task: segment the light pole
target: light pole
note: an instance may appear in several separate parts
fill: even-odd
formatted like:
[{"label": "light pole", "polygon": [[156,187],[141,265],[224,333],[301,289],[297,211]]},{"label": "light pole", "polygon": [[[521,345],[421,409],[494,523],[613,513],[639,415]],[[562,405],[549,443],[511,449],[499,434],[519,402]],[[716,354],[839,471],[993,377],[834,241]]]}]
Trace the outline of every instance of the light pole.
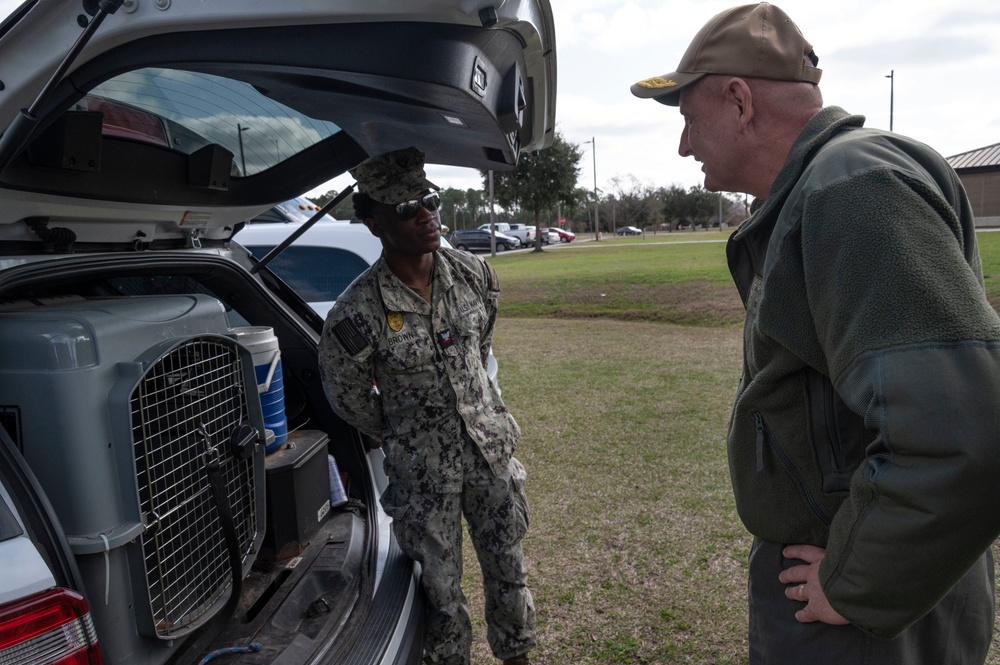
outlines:
[{"label": "light pole", "polygon": [[891,70],[889,75],[885,77],[890,79],[890,121],[889,125],[890,133],[893,129],[893,116],[894,94],[894,70]]},{"label": "light pole", "polygon": [[598,209],[598,195],[596,171],[596,139],[592,137],[591,141],[586,141],[583,143],[592,145],[593,163],[594,187],[594,222],[595,240],[600,240]]}]

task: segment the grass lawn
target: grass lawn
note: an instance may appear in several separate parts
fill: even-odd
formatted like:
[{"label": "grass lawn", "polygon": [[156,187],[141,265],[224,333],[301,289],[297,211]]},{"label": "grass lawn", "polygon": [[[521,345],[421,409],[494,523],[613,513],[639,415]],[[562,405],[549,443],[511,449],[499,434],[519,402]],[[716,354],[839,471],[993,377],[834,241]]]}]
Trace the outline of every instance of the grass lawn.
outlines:
[{"label": "grass lawn", "polygon": [[524,252],[498,256],[494,262],[502,283],[502,315],[516,317],[590,318],[601,317],[709,326],[734,326],[742,322],[742,307],[725,263],[725,235],[702,232],[697,234],[677,234],[616,239],[598,242],[578,242],[566,247],[553,248],[542,253]]},{"label": "grass lawn", "polygon": [[987,295],[994,308],[1000,311],[1000,230],[990,232],[981,232],[976,235],[982,262]]},{"label": "grass lawn", "polygon": [[[492,260],[502,283],[501,312],[494,343],[505,400],[523,429],[518,455],[527,468],[532,521],[525,546],[539,621],[538,644],[531,661],[542,664],[738,664],[747,662],[745,576],[750,539],[734,511],[724,443],[731,402],[740,374],[742,308],[726,268],[724,242],[689,243],[684,240],[718,240],[718,232],[702,232],[583,242],[538,253],[502,254]],[[475,622],[474,663],[494,663],[485,639],[479,572],[471,546],[466,542],[464,583]],[[983,233],[979,240],[988,285],[1000,300],[1000,233]],[[995,648],[987,663],[1000,665],[1000,650]]]}]

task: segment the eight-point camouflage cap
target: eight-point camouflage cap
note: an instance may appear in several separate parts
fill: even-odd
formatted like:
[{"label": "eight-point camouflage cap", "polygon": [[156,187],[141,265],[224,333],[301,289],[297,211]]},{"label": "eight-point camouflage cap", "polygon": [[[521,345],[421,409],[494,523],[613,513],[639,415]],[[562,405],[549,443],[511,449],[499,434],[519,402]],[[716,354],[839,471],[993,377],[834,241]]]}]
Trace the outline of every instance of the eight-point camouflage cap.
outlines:
[{"label": "eight-point camouflage cap", "polygon": [[376,201],[392,205],[411,199],[425,190],[438,190],[438,187],[426,179],[424,168],[424,153],[415,147],[409,147],[369,158],[348,172],[357,180],[360,192],[366,194]]},{"label": "eight-point camouflage cap", "polygon": [[765,2],[753,5],[744,5],[727,10],[715,16],[698,32],[681,59],[676,71],[643,80],[631,85],[631,92],[639,98],[653,98],[662,103],[673,106],[679,105],[679,91],[709,74],[716,74],[787,81],[810,82],[817,85],[823,71],[814,66],[819,62],[812,47],[786,13],[776,6]]}]

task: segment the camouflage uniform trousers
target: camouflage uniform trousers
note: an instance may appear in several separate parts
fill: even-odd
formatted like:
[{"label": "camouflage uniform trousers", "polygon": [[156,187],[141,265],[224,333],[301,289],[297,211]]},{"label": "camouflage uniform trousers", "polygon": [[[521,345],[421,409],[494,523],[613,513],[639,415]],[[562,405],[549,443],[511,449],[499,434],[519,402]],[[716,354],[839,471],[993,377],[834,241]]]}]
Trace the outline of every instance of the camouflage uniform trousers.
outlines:
[{"label": "camouflage uniform trousers", "polygon": [[461,520],[464,515],[483,575],[488,642],[495,656],[502,659],[526,653],[535,645],[535,614],[533,600],[527,585],[527,573],[521,543],[530,521],[524,488],[525,472],[520,462],[512,458],[506,470],[496,477],[475,444],[466,439],[463,450],[464,486],[460,493],[413,493],[407,496],[397,490],[393,501],[403,505],[385,507],[393,519],[393,529],[403,551],[422,566],[421,579],[427,605],[424,662],[445,665],[469,665],[471,656],[471,619],[460,583],[463,573]]}]

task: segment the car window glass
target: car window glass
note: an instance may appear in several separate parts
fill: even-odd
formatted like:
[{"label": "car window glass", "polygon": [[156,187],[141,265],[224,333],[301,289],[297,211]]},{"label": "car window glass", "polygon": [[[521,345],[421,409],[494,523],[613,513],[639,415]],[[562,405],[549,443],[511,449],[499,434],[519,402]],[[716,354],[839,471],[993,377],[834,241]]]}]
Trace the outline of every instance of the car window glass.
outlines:
[{"label": "car window glass", "polygon": [[23,531],[7,504],[4,501],[0,501],[0,542],[23,534]]},{"label": "car window glass", "polygon": [[[334,301],[354,279],[370,265],[359,256],[351,251],[338,248],[314,247],[298,247],[293,245],[288,247],[268,264],[268,268],[281,278],[307,302]],[[263,258],[273,247],[269,246],[251,246],[246,247],[257,259]]]},{"label": "car window glass", "polygon": [[74,106],[75,110],[103,112],[103,134],[161,145],[189,154],[209,144],[220,145],[234,154],[232,176],[249,175],[261,172],[340,131],[336,124],[311,118],[267,97],[247,83],[209,74],[161,68],[145,68],[120,74],[95,88]]},{"label": "car window glass", "polygon": [[197,293],[205,294],[217,299],[224,305],[230,325],[234,327],[249,325],[248,321],[228,302],[226,297],[210,288],[199,280],[188,275],[178,274],[147,274],[143,275],[112,276],[107,281],[107,285],[119,294],[132,296],[155,295],[167,295]]}]

